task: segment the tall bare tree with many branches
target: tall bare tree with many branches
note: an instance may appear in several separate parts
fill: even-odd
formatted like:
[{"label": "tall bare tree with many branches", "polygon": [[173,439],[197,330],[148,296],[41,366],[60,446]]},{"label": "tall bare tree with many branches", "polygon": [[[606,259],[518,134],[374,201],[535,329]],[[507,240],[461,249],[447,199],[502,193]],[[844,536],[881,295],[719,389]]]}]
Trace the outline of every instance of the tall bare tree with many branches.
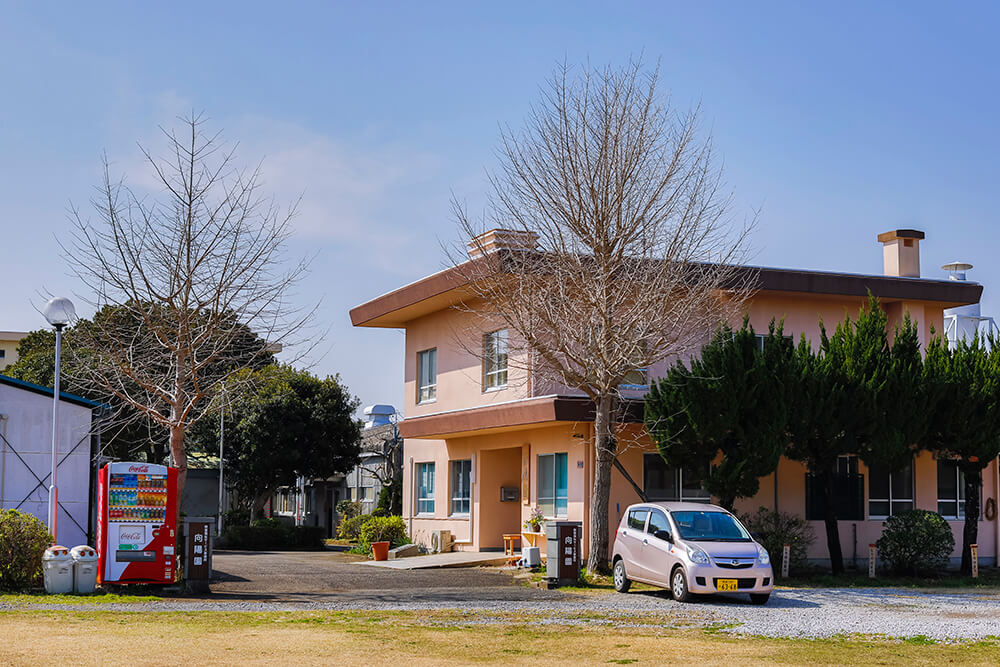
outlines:
[{"label": "tall bare tree with many branches", "polygon": [[218,394],[222,383],[239,369],[254,366],[308,322],[311,312],[290,305],[291,290],[308,266],[305,261],[285,263],[285,247],[295,206],[284,210],[261,192],[260,168],[242,169],[236,162],[235,147],[226,148],[219,134],[205,135],[201,116],[183,118],[183,132],[163,131],[170,149],[163,159],[140,147],[159,191],[147,196],[112,178],[109,163],[105,159],[103,183],[92,203],[97,218],[92,222],[74,211],[74,238],[64,249],[74,273],[91,293],[84,296],[98,313],[90,324],[77,330],[73,352],[83,357],[73,367],[92,385],[169,432],[169,452],[178,471],[182,493],[187,469],[185,433]]},{"label": "tall bare tree with many branches", "polygon": [[681,357],[697,351],[721,321],[731,320],[742,308],[755,274],[742,267],[750,225],[734,225],[709,138],[700,138],[699,109],[679,114],[658,90],[658,71],[648,72],[638,60],[623,68],[559,68],[545,87],[522,132],[503,131],[499,153],[500,169],[491,175],[485,216],[472,218],[462,205],[455,204],[457,223],[474,259],[451,258],[469,283],[470,296],[462,306],[485,322],[510,328],[508,365],[522,368],[537,396],[544,386],[582,392],[594,402],[594,475],[589,522],[588,571],[607,572],[609,551],[609,494],[624,402],[620,389],[635,373],[669,357]]}]

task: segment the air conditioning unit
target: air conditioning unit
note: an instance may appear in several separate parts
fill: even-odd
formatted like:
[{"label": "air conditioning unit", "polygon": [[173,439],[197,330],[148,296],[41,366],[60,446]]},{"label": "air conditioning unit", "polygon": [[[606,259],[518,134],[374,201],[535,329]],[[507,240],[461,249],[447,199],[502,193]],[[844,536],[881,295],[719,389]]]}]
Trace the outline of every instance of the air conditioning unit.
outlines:
[{"label": "air conditioning unit", "polygon": [[433,553],[440,553],[450,551],[452,546],[452,538],[450,530],[436,530],[431,532],[431,538],[430,551]]}]

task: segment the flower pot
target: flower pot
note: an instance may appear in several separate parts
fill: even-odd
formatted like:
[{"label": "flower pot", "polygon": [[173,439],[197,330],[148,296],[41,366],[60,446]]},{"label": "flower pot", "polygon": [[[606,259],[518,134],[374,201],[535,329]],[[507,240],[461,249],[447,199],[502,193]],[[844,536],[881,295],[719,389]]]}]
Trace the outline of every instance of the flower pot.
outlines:
[{"label": "flower pot", "polygon": [[390,543],[389,541],[371,542],[373,557],[374,561],[383,561],[388,560],[388,554]]}]

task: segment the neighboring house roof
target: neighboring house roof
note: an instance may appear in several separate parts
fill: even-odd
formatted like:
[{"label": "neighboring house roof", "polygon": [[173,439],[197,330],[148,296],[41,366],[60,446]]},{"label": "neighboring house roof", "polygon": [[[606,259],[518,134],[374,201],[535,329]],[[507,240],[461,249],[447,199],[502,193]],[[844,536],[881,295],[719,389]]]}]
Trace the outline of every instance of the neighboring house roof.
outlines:
[{"label": "neighboring house roof", "polygon": [[[976,282],[831,272],[760,267],[743,267],[744,271],[756,272],[755,287],[759,291],[864,297],[870,292],[881,299],[935,302],[946,308],[979,302],[984,287]],[[352,309],[350,315],[354,326],[401,328],[407,321],[451,306],[470,294],[464,287],[478,260],[471,260],[464,265],[444,270],[366,302]]]},{"label": "neighboring house roof", "polygon": [[385,452],[387,444],[393,442],[395,431],[395,425],[390,423],[381,425],[366,429],[361,430],[361,451],[382,454]]},{"label": "neighboring house roof", "polygon": [[0,341],[18,341],[22,339],[27,336],[29,332],[11,331],[0,331]]},{"label": "neighboring house roof", "polygon": [[[3,384],[25,390],[52,397],[55,389],[3,375],[0,375],[0,384]],[[78,396],[64,392],[60,392],[60,399],[78,405],[95,409],[101,407],[100,403]]]}]

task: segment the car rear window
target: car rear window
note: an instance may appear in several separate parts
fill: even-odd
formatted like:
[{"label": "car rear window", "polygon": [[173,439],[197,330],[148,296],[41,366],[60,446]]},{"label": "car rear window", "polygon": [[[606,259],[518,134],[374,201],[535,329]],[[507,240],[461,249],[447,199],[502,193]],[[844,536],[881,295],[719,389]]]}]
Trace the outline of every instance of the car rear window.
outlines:
[{"label": "car rear window", "polygon": [[636,510],[630,510],[628,517],[628,527],[640,531],[644,530],[646,519],[649,512],[644,509],[638,509]]}]

